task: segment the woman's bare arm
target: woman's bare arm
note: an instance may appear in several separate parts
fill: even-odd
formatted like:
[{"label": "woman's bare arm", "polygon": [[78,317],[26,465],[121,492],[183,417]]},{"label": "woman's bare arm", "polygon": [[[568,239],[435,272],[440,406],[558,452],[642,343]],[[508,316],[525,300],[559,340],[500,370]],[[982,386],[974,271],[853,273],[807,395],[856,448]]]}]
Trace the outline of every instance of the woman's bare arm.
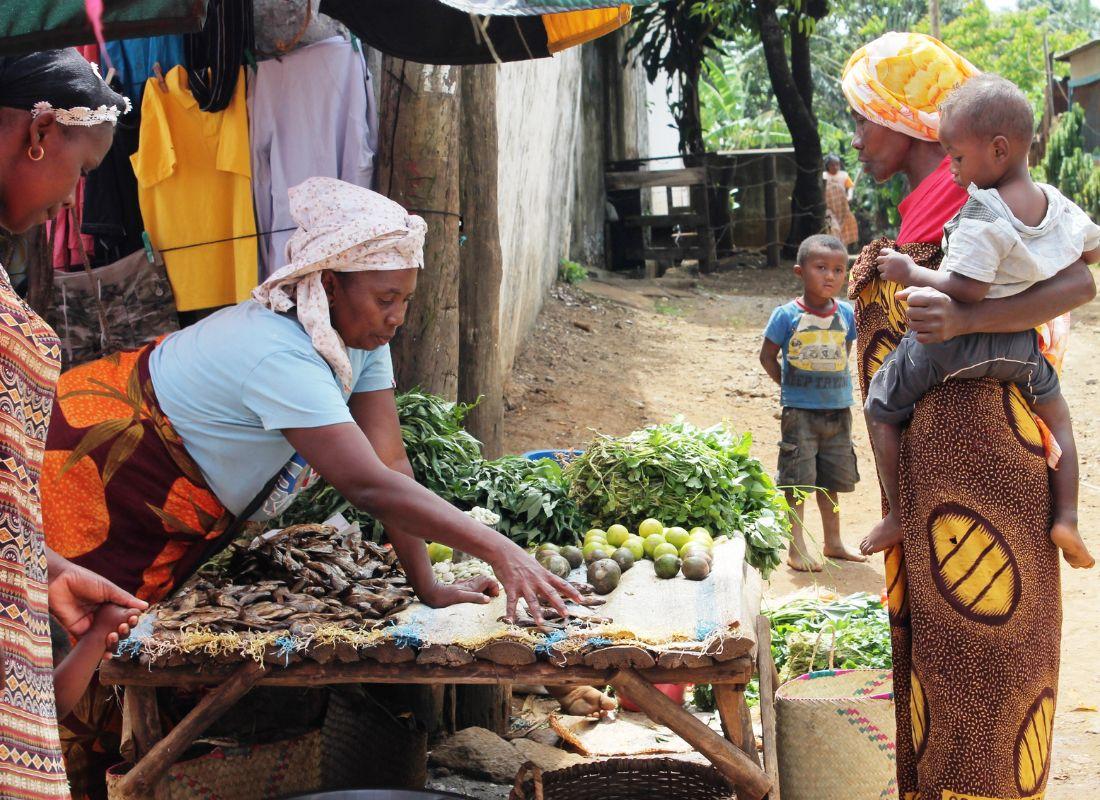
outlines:
[{"label": "woman's bare arm", "polygon": [[909,327],[916,332],[918,341],[925,343],[943,342],[960,335],[972,333],[1003,333],[1027,331],[1091,301],[1096,296],[1096,286],[1092,273],[1083,261],[1078,261],[1053,277],[1036,284],[1022,293],[1006,298],[987,300],[974,304],[957,303],[941,292],[929,288],[906,289],[898,293],[899,298],[908,301]]},{"label": "woman's bare arm", "polygon": [[561,595],[580,601],[580,596],[570,584],[546,571],[518,545],[474,520],[401,472],[389,468],[381,461],[367,437],[354,421],[321,427],[286,429],[281,431],[298,453],[351,503],[370,514],[387,527],[394,526],[439,541],[473,555],[491,564],[507,595],[507,615],[515,617],[517,599],[524,597],[532,617],[541,622],[539,599],[545,600],[564,616],[568,614]]}]

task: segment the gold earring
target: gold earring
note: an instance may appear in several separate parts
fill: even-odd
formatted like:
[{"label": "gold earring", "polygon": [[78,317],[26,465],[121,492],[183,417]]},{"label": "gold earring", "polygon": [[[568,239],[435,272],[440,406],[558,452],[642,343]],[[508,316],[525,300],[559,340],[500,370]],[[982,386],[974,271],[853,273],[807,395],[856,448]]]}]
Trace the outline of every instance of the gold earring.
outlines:
[{"label": "gold earring", "polygon": [[[41,161],[45,156],[45,152],[41,145],[33,145],[28,148],[27,154],[29,159],[36,162]],[[34,153],[37,149],[37,155]]]}]

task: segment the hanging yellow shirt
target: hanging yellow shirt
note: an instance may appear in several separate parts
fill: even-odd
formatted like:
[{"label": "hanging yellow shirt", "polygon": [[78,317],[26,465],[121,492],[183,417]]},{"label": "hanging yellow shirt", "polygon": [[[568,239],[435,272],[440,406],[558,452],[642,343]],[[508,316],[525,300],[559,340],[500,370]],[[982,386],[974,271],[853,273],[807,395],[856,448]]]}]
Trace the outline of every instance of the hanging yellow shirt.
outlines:
[{"label": "hanging yellow shirt", "polygon": [[144,222],[154,247],[162,251],[179,311],[186,311],[233,304],[247,298],[258,278],[256,230],[252,196],[250,156],[244,74],[240,76],[232,102],[223,112],[202,112],[189,91],[185,69],[176,66],[166,75],[167,93],[151,78],[143,97],[139,150],[131,157],[139,188],[139,201]]}]

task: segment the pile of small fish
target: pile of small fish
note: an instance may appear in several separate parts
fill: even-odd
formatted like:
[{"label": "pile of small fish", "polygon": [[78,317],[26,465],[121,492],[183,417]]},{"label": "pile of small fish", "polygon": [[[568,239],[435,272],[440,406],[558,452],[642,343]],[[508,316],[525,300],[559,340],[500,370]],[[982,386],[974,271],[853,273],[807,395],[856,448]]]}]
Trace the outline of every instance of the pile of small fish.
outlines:
[{"label": "pile of small fish", "polygon": [[308,524],[288,527],[268,537],[260,537],[231,556],[225,578],[204,578],[190,583],[156,608],[157,628],[174,631],[199,626],[218,632],[266,632],[288,630],[292,635],[307,637],[319,625],[334,624],[347,629],[366,627],[408,606],[415,598],[393,552],[364,538],[356,526],[338,532],[330,526]]}]

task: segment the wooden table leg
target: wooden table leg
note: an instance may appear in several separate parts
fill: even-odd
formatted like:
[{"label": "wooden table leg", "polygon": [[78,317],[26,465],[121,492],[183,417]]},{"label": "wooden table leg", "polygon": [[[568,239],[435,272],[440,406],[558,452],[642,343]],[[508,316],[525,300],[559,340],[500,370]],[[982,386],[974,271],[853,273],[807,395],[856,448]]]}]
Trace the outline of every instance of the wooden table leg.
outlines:
[{"label": "wooden table leg", "polygon": [[723,730],[728,740],[743,751],[755,763],[759,766],[759,759],[750,711],[743,691],[728,685],[715,684],[712,687]]},{"label": "wooden table leg", "polygon": [[[157,742],[163,738],[163,731],[154,687],[134,686],[125,688],[123,699],[123,747],[132,751],[123,754],[135,764],[145,757]],[[128,741],[131,747],[126,747]]]},{"label": "wooden table leg", "polygon": [[121,797],[127,800],[144,800],[153,796],[156,785],[167,769],[175,763],[200,734],[247,693],[263,674],[263,664],[252,661],[243,665],[223,683],[211,691],[162,739],[120,780],[118,787]]},{"label": "wooden table leg", "polygon": [[735,787],[739,800],[761,800],[771,789],[771,779],[744,753],[657,689],[633,669],[624,669],[616,672],[611,681],[617,692],[625,694],[655,722],[669,728],[706,757]]},{"label": "wooden table leg", "polygon": [[761,615],[757,618],[756,625],[758,656],[759,689],[764,765],[765,771],[774,784],[768,800],[780,800],[780,788],[778,766],[776,726],[775,694],[777,689],[777,673],[771,653],[771,627],[769,618]]}]

